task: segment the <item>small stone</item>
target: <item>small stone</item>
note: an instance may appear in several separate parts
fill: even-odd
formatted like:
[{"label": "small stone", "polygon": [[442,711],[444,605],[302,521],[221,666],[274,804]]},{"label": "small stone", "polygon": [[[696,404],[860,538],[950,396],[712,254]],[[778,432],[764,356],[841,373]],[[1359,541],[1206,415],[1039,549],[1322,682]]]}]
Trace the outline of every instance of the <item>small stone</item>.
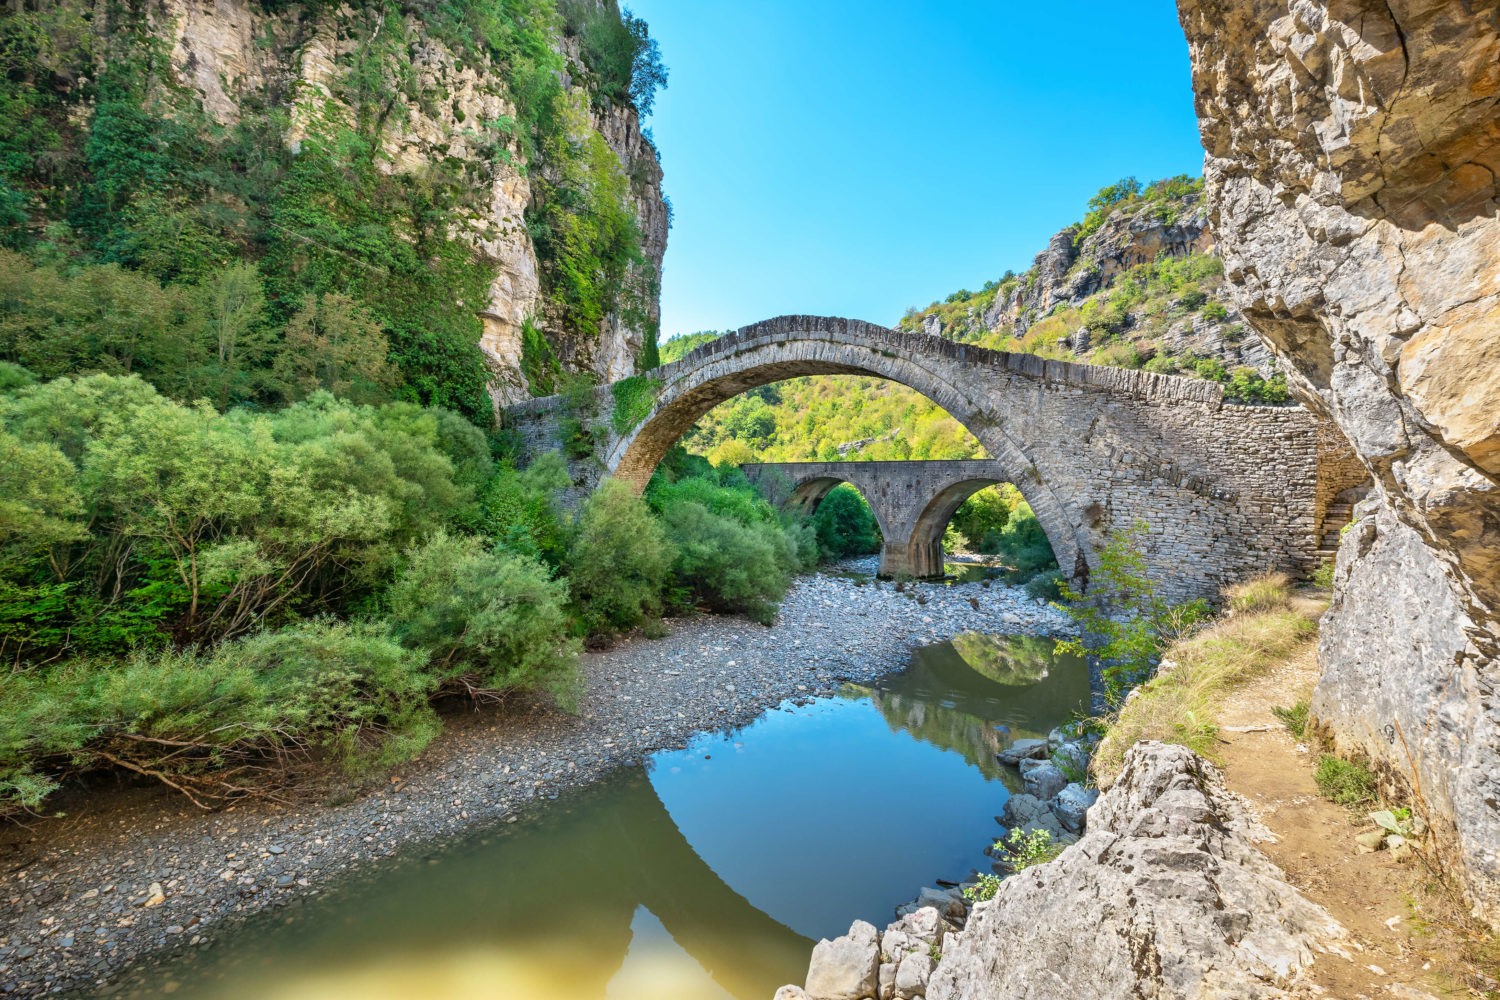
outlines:
[{"label": "small stone", "polygon": [[154,907],[162,904],[165,900],[165,894],[160,884],[153,882],[149,888],[147,896],[143,904],[146,907]]},{"label": "small stone", "polygon": [[165,933],[174,936],[184,933],[185,929],[182,925],[171,925],[166,928]]},{"label": "small stone", "polygon": [[1386,835],[1383,830],[1371,830],[1360,833],[1355,839],[1357,844],[1367,849],[1364,853],[1372,853],[1379,850],[1385,841]]},{"label": "small stone", "polygon": [[1045,757],[1047,750],[1047,741],[1037,739],[1021,739],[1014,742],[1007,748],[996,754],[997,758],[1001,763],[1017,767],[1022,759],[1031,759]]},{"label": "small stone", "polygon": [[273,855],[281,855],[285,853],[284,847],[277,845],[271,845],[266,848],[268,852]]}]

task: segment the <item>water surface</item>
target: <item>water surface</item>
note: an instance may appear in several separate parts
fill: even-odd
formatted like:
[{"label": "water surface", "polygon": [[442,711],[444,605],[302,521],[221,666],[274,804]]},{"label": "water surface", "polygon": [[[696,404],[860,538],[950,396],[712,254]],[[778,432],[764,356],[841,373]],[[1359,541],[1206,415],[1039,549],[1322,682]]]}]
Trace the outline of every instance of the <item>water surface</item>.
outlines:
[{"label": "water surface", "polygon": [[1088,703],[1088,677],[1081,659],[1053,656],[1051,639],[962,637],[915,651],[909,669],[872,688],[849,687],[839,696],[770,712],[742,730],[707,736],[547,804],[518,823],[502,826],[290,911],[278,910],[208,951],[144,973],[138,992],[220,1000],[311,1000],[439,997],[463,1000],[766,1000],[782,983],[802,981],[815,938],[842,934],[856,917],[881,925],[922,886],[988,866],[981,850],[1001,831],[995,822],[1014,778],[992,756],[1012,738],[1043,734]]}]

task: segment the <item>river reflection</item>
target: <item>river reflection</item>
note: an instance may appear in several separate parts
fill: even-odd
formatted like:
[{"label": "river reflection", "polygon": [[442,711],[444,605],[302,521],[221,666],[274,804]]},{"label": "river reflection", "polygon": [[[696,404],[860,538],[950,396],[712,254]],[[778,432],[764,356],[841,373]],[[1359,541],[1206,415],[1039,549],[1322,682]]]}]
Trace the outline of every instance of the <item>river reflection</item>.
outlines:
[{"label": "river reflection", "polygon": [[1087,702],[1087,673],[1081,662],[1051,656],[1051,640],[963,638],[916,651],[909,670],[874,689],[849,688],[839,697],[768,713],[742,730],[707,737],[540,808],[524,820],[395,867],[375,880],[266,917],[207,952],[142,972],[126,993],[238,1000],[443,997],[506,1000],[766,1000],[782,983],[802,981],[814,938],[841,934],[855,917],[883,925],[895,907],[938,876],[957,878],[987,863],[981,853],[1008,792],[992,753],[1007,742],[998,725],[1017,737],[1044,733]]}]

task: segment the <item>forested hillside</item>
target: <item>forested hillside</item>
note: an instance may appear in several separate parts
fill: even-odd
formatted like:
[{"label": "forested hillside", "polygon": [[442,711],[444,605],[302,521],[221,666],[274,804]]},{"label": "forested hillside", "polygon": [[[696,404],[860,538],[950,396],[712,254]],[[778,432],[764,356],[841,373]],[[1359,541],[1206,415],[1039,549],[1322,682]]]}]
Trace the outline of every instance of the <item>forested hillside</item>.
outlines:
[{"label": "forested hillside", "polygon": [[553,371],[578,370],[613,378],[654,362],[657,273],[667,228],[655,152],[637,124],[667,77],[645,23],[601,0],[470,0],[457,4],[287,5],[251,0],[202,7],[194,0],[109,4],[64,2],[14,5],[0,20],[0,304],[0,356],[44,378],[80,373],[136,374],[173,399],[274,407],[325,389],[361,402],[400,399],[453,409],[485,428],[493,422],[492,401],[526,394],[525,368],[549,385]]},{"label": "forested hillside", "polygon": [[[960,290],[922,309],[911,308],[896,326],[995,349],[1222,381],[1231,400],[1281,404],[1291,397],[1264,348],[1230,306],[1219,261],[1201,209],[1202,180],[1176,176],[1144,186],[1131,177],[1106,187],[1090,200],[1083,220],[1058,232],[1025,274],[1006,273],[976,291]],[[686,438],[689,449],[720,461],[936,459],[983,457],[982,446],[952,418],[912,390],[879,379],[844,376],[819,376],[785,381],[753,391],[713,409]],[[716,334],[696,334],[670,340],[661,347],[663,360],[672,360]]]}]

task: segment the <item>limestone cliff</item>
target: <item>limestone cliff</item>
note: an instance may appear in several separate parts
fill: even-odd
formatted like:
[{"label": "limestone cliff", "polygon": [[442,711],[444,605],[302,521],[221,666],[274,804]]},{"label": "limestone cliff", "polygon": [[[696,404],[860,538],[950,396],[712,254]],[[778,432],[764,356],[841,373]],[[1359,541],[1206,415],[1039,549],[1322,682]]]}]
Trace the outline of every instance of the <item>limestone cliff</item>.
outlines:
[{"label": "limestone cliff", "polygon": [[1365,752],[1421,792],[1460,850],[1474,902],[1491,920],[1500,918],[1500,663],[1500,196],[1500,5],[1452,0],[1296,0],[1179,0],[1180,19],[1189,43],[1207,179],[1208,221],[1217,236],[1230,288],[1243,315],[1292,370],[1301,394],[1338,424],[1378,486],[1340,550],[1334,602],[1323,625],[1320,684],[1312,708],[1344,748]]},{"label": "limestone cliff", "polygon": [[[1101,211],[1101,217],[1080,240],[1080,226],[1069,226],[1056,233],[1024,274],[1008,274],[979,293],[961,292],[904,318],[901,327],[973,343],[1130,367],[1155,362],[1159,370],[1191,374],[1194,360],[1213,359],[1229,370],[1247,366],[1267,378],[1277,373],[1272,357],[1258,338],[1250,334],[1227,295],[1198,183],[1173,177]],[[1162,262],[1173,262],[1185,273],[1181,280],[1153,283]]]},{"label": "limestone cliff", "polygon": [[[630,308],[609,308],[594,329],[572,329],[546,299],[544,275],[526,218],[534,200],[533,177],[555,168],[547,162],[528,163],[521,142],[514,138],[496,149],[474,123],[514,121],[518,112],[502,67],[472,55],[462,58],[443,42],[424,35],[422,23],[408,12],[404,27],[408,38],[417,39],[410,57],[424,96],[415,99],[410,88],[400,94],[401,105],[382,134],[381,169],[393,175],[418,175],[439,162],[465,169],[485,187],[484,209],[463,220],[463,237],[490,272],[486,301],[471,304],[483,324],[480,345],[492,370],[491,394],[498,407],[530,395],[522,369],[522,328],[529,321],[543,334],[563,370],[590,371],[608,381],[634,373],[647,337],[653,338],[659,315],[657,283],[667,238],[668,214],[661,188],[662,173],[654,146],[643,133],[637,113],[629,104],[593,102],[576,40],[559,35],[555,42],[570,66],[563,83],[578,108],[576,143],[600,136],[629,180],[628,203],[638,222],[644,260],[628,278],[637,299]],[[290,109],[287,141],[295,149],[311,121],[322,115],[346,113],[337,84],[354,54],[369,41],[370,29],[358,12],[346,6],[309,13],[298,7],[266,6],[254,0],[159,0],[151,18],[171,44],[171,62],[179,83],[196,91],[205,110],[222,125],[236,121],[245,100],[282,99]]]}]

